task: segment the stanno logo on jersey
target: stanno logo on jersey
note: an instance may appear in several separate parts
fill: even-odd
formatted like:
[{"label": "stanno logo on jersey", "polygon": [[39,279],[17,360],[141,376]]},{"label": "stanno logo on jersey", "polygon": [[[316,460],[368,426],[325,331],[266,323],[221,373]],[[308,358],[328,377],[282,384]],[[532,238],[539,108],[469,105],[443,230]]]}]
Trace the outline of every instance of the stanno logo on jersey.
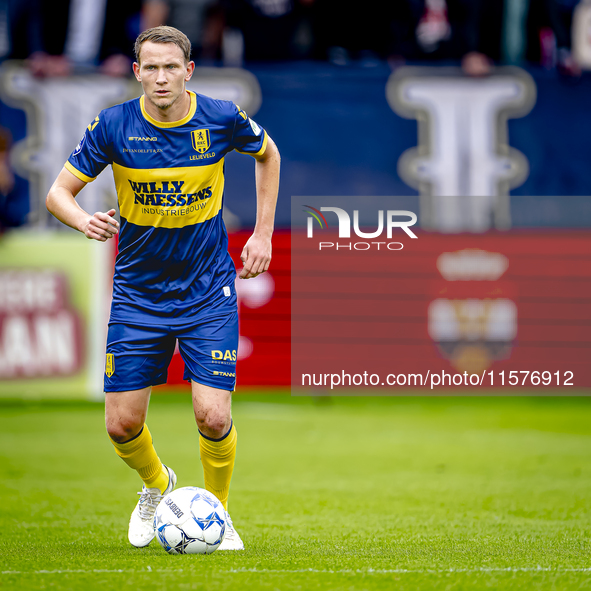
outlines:
[{"label": "stanno logo on jersey", "polygon": [[114,355],[112,354],[107,354],[106,357],[106,363],[105,372],[107,376],[108,377],[110,377],[114,374],[115,370]]},{"label": "stanno logo on jersey", "polygon": [[128,137],[129,142],[130,141],[156,141],[159,139],[156,137],[133,137],[132,136]]},{"label": "stanno logo on jersey", "polygon": [[202,154],[206,152],[210,147],[210,134],[209,129],[200,129],[191,132],[192,145],[194,149],[198,152]]}]

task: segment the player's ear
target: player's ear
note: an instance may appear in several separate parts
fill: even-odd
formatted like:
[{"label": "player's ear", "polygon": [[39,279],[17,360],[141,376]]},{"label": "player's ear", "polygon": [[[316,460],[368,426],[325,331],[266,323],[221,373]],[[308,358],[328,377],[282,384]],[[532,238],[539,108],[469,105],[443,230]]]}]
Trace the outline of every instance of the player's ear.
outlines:
[{"label": "player's ear", "polygon": [[140,81],[141,83],[140,69],[140,65],[136,62],[134,62],[133,65],[133,71],[135,76],[139,83]]},{"label": "player's ear", "polygon": [[186,75],[185,77],[185,81],[189,81],[191,78],[193,74],[195,67],[194,61],[190,61],[187,65]]}]

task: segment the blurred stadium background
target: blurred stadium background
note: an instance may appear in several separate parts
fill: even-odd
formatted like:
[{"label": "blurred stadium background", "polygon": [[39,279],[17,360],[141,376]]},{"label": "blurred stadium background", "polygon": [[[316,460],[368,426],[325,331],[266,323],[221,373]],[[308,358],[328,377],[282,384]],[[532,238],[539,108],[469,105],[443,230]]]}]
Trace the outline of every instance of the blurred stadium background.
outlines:
[{"label": "blurred stadium background", "polygon": [[[141,88],[131,76],[132,44],[140,30],[160,24],[175,25],[191,37],[197,69],[190,89],[237,102],[269,132],[280,148],[283,163],[272,272],[238,285],[241,319],[239,386],[288,386],[290,382],[290,204],[292,196],[391,196],[399,208],[418,212],[420,228],[433,246],[396,277],[398,304],[410,306],[392,329],[400,335],[409,330],[408,314],[420,342],[414,367],[472,368],[518,361],[526,370],[534,359],[543,364],[574,362],[580,369],[575,386],[590,387],[588,361],[591,323],[591,204],[588,169],[591,132],[591,2],[572,0],[403,0],[399,2],[313,0],[3,0],[0,4],[0,397],[101,398],[106,322],[115,245],[93,244],[55,221],[43,207],[47,190],[86,127],[101,109],[139,95]],[[234,153],[227,158],[225,216],[235,262],[255,220],[254,162]],[[112,179],[107,171],[81,193],[79,200],[88,211],[107,210],[117,203]],[[175,354],[168,384],[181,385],[182,362]],[[496,311],[473,302],[494,295],[503,305]],[[441,285],[454,281],[454,289],[442,298]],[[476,258],[462,258],[465,248],[478,249]],[[457,325],[451,332],[444,320],[451,315]],[[487,290],[473,288],[487,280]]]}]

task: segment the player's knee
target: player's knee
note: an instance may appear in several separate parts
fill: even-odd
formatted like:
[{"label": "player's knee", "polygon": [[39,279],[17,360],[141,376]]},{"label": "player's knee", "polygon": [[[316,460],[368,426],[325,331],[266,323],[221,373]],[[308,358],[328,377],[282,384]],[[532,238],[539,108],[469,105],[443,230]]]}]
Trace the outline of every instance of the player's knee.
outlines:
[{"label": "player's knee", "polygon": [[222,413],[216,412],[210,412],[200,416],[196,417],[199,430],[208,437],[218,439],[224,436],[227,432],[231,423],[231,418],[226,416]]},{"label": "player's knee", "polygon": [[118,443],[123,443],[137,436],[144,424],[137,424],[137,422],[130,419],[119,418],[118,420],[108,420],[107,418],[106,425],[107,433],[112,440]]}]

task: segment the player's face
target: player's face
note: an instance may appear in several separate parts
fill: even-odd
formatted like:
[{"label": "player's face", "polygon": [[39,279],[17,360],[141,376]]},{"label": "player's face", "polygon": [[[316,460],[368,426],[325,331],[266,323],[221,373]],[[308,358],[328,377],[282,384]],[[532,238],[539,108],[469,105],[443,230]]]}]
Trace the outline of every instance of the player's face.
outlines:
[{"label": "player's face", "polygon": [[134,73],[142,85],[146,99],[159,109],[164,110],[170,109],[185,92],[185,82],[191,78],[194,67],[193,61],[186,64],[182,50],[175,43],[155,43],[147,41],[142,44],[139,58],[141,63],[134,63]]}]

